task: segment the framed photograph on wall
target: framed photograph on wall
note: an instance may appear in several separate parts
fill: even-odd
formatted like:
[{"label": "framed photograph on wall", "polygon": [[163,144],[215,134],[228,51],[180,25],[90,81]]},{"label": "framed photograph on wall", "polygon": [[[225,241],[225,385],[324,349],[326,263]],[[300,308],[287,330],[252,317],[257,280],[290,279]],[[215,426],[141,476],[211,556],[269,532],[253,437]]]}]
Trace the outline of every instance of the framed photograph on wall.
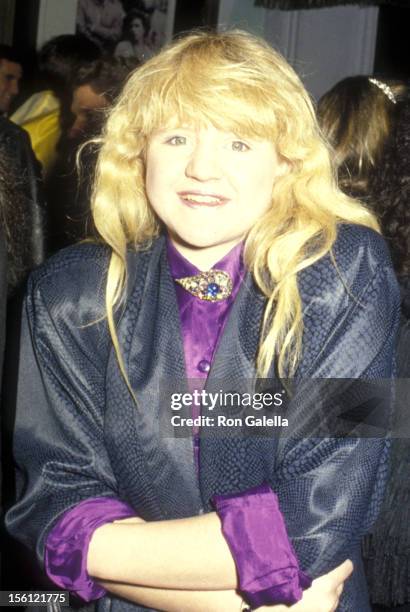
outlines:
[{"label": "framed photograph on wall", "polygon": [[90,39],[98,45],[103,52],[113,54],[120,57],[134,57],[143,62],[150,57],[172,38],[176,0],[78,0],[76,27],[76,31]]}]

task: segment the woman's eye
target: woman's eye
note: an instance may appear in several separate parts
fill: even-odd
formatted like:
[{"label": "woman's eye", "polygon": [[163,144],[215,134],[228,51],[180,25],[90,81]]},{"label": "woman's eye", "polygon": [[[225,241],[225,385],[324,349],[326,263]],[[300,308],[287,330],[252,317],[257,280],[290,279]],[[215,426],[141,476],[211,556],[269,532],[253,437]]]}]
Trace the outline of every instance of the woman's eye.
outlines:
[{"label": "woman's eye", "polygon": [[249,150],[250,148],[247,144],[241,141],[233,141],[232,144],[232,150],[238,152],[244,152]]},{"label": "woman's eye", "polygon": [[166,143],[174,146],[185,145],[186,143],[186,137],[182,136],[173,136],[166,141]]}]

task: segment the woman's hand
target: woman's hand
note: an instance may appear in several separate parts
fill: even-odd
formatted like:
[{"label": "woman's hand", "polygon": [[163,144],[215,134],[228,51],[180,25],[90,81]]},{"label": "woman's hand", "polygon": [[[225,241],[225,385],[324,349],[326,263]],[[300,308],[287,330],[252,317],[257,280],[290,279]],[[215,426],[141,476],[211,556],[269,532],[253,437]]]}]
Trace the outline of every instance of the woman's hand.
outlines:
[{"label": "woman's hand", "polygon": [[295,612],[333,612],[337,609],[342,592],[344,587],[344,583],[351,574],[353,570],[353,563],[349,560],[347,560],[330,572],[321,576],[313,581],[311,587],[305,591],[301,601],[290,608]]},{"label": "woman's hand", "polygon": [[[233,589],[237,588],[236,568],[226,542],[221,536],[220,521],[214,512],[198,517],[146,523],[138,517],[131,517],[101,526],[95,530],[88,551],[88,573],[102,583],[118,583],[120,590],[124,584],[144,587],[149,590],[138,589],[138,595],[145,591],[156,605],[147,606],[168,610],[169,597],[175,606],[172,610],[208,610],[206,602],[210,601],[213,612],[219,610],[230,611],[239,602]],[[344,583],[353,570],[352,562],[346,561],[332,571],[314,580],[311,587],[305,590],[301,601],[290,607],[279,605],[264,606],[259,610],[269,612],[333,612],[337,607]],[[128,588],[126,598],[137,592]],[[161,606],[157,603],[155,590],[160,596]],[[176,590],[183,593],[177,601]],[[111,586],[108,590],[121,594]],[[144,551],[144,554],[135,554],[136,550]],[[162,604],[163,595],[167,605]],[[195,592],[203,594],[196,597]]]},{"label": "woman's hand", "polygon": [[[238,593],[232,590],[217,591],[167,590],[101,581],[101,584],[109,591],[118,596],[138,604],[169,612],[237,612],[247,606]],[[311,587],[304,591],[302,600],[290,607],[280,604],[259,607],[257,612],[334,612],[338,605],[344,582],[352,572],[353,566],[350,561],[346,561],[334,570],[314,580]]]},{"label": "woman's hand", "polygon": [[113,523],[118,524],[134,524],[143,523],[145,522],[142,518],[135,516],[131,517],[130,517],[123,519],[114,520]]},{"label": "woman's hand", "polygon": [[278,605],[264,606],[257,609],[261,612],[333,612],[337,609],[344,585],[345,580],[350,576],[353,570],[353,563],[349,560],[347,560],[330,572],[321,576],[313,581],[311,587],[303,592],[302,600],[291,606]]}]

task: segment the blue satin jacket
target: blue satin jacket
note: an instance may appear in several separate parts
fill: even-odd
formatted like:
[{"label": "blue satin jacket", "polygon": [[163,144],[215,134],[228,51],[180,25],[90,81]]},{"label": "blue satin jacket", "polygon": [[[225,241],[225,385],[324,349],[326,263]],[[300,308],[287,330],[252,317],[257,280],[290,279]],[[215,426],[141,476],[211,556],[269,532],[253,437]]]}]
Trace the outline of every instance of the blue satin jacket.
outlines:
[{"label": "blue satin jacket", "polygon": [[[345,612],[365,612],[370,610],[360,554],[360,540],[373,524],[381,503],[387,468],[387,442],[383,438],[247,436],[241,439],[209,435],[201,439],[199,479],[195,470],[191,438],[165,437],[158,424],[163,408],[158,390],[165,379],[185,379],[184,357],[174,285],[168,268],[164,238],[159,238],[147,252],[129,252],[127,296],[118,313],[118,333],[127,374],[138,401],[137,407],[121,374],[104,317],[104,293],[109,251],[104,247],[85,243],[61,252],[31,276],[24,314],[15,441],[19,498],[7,517],[8,530],[43,558],[45,538],[59,516],[80,501],[95,496],[115,496],[127,502],[147,521],[193,516],[211,509],[210,498],[215,494],[239,492],[267,481],[278,495],[288,530],[303,569],[315,578],[350,557],[356,566],[353,576],[346,584],[338,610]],[[359,226],[341,225],[331,259],[328,255],[299,274],[299,286],[303,307],[303,350],[296,379],[359,378],[391,378],[400,296],[383,239],[373,231]],[[235,301],[214,358],[207,385],[209,389],[220,380],[253,379],[264,300],[248,274]],[[145,609],[109,596],[98,601],[98,610],[129,612]],[[314,413],[316,405],[307,395],[296,407],[294,417]]]}]

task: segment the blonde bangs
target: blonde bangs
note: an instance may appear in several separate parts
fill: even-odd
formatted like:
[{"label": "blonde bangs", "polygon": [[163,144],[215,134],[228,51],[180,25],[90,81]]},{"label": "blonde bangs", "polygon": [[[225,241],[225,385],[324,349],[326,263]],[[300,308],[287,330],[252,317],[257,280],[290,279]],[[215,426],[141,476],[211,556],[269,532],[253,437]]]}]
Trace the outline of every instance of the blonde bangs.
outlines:
[{"label": "blonde bangs", "polygon": [[165,126],[212,124],[219,129],[232,132],[241,136],[276,139],[277,129],[276,115],[269,88],[263,87],[247,62],[237,63],[233,66],[222,57],[195,57],[182,58],[176,70],[175,63],[168,67],[162,56],[161,65],[157,65],[155,57],[144,65],[130,80],[123,94],[123,102],[128,105],[128,116],[132,117],[127,127],[148,138],[156,130]]}]

